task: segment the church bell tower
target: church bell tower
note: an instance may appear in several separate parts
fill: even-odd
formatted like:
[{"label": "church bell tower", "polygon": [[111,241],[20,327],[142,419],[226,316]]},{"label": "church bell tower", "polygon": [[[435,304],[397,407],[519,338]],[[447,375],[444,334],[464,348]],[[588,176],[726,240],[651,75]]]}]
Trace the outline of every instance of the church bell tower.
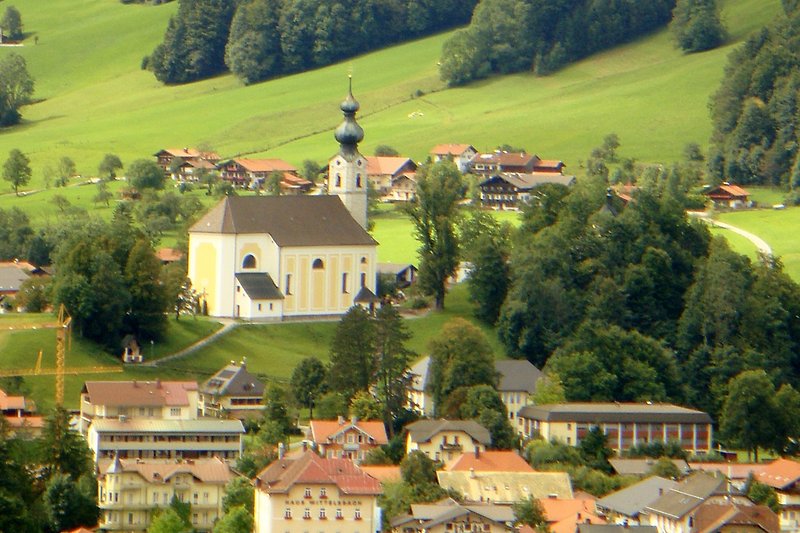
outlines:
[{"label": "church bell tower", "polygon": [[334,136],[340,146],[339,152],[329,161],[327,193],[338,195],[352,216],[363,228],[367,229],[367,190],[368,185],[367,164],[366,159],[358,152],[358,144],[364,137],[364,132],[355,119],[355,115],[360,106],[353,96],[352,91],[352,79],[350,79],[348,95],[340,106],[344,116],[343,122],[335,129]]}]

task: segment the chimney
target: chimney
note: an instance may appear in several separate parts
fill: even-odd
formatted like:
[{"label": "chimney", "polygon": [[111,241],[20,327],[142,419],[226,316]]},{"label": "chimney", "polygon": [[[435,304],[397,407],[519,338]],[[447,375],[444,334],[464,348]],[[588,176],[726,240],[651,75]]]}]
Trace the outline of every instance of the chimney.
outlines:
[{"label": "chimney", "polygon": [[278,443],[278,459],[283,459],[285,455],[285,446],[283,442]]},{"label": "chimney", "polygon": [[340,415],[337,417],[337,421],[339,425],[343,425],[344,423],[344,417]]},{"label": "chimney", "polygon": [[469,473],[470,479],[475,479],[475,473],[474,468],[471,467],[469,470]]},{"label": "chimney", "polygon": [[351,418],[350,420],[352,425],[357,425],[359,420],[357,416],[351,416]]}]

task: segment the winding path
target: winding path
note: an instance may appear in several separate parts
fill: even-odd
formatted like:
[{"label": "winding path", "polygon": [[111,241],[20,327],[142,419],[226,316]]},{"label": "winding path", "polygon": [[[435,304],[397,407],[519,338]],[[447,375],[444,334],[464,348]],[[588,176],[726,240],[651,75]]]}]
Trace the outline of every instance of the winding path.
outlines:
[{"label": "winding path", "polygon": [[718,227],[729,230],[747,239],[754,244],[760,253],[771,257],[773,254],[772,250],[769,244],[761,238],[754,234],[740,228],[727,223],[712,219],[707,212],[690,211],[689,215],[700,219],[713,227]]},{"label": "winding path", "polygon": [[179,351],[167,356],[154,361],[146,362],[141,366],[157,367],[163,363],[184,357],[194,352],[216,340],[241,324],[233,319],[218,319],[224,326],[210,335],[199,340],[193,344]]}]

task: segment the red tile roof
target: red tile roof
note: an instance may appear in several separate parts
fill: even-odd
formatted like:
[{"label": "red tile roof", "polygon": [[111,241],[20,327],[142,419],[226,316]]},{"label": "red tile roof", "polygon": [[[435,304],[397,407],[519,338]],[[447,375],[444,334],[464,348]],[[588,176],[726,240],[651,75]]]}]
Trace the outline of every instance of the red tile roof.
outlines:
[{"label": "red tile roof", "polygon": [[163,262],[172,262],[180,260],[184,254],[179,250],[172,248],[160,248],[156,251],[156,255],[159,260]]},{"label": "red tile roof", "polygon": [[211,152],[202,152],[193,148],[168,148],[160,151],[157,155],[164,153],[173,157],[188,158],[201,158],[209,160],[218,160],[219,158],[218,154]]},{"label": "red tile roof", "polygon": [[241,158],[239,159],[234,159],[234,162],[251,172],[272,172],[276,171],[283,172],[295,172],[298,170],[294,166],[287,162],[280,159],[251,159]]},{"label": "red tile roof", "polygon": [[179,382],[165,381],[88,381],[84,383],[83,392],[88,394],[90,402],[94,405],[119,406],[189,406],[188,392],[197,390],[198,386],[196,381]]},{"label": "red tile roof", "polygon": [[781,458],[754,470],[754,477],[760,482],[770,486],[776,489],[782,489],[786,488],[800,480],[800,463],[795,461]]},{"label": "red tile roof", "polygon": [[691,470],[697,470],[712,473],[717,471],[731,479],[747,479],[751,473],[764,467],[764,464],[748,463],[738,463],[720,462],[712,463],[688,462],[689,466]]},{"label": "red tile roof", "polygon": [[350,460],[338,458],[334,459],[324,458],[309,450],[297,459],[286,458],[277,460],[263,470],[256,478],[256,488],[270,494],[277,493],[287,493],[295,484],[313,484],[336,485],[340,492],[349,495],[378,495],[383,492],[379,481],[364,472]]},{"label": "red tile roof", "polygon": [[479,154],[472,163],[495,163],[504,166],[525,166],[537,163],[539,160],[538,156],[534,154],[528,154],[524,152],[490,152],[492,153]]},{"label": "red tile roof", "polygon": [[434,155],[445,155],[458,156],[460,155],[469,149],[475,150],[474,146],[467,144],[440,144],[435,146],[431,149],[430,153]]},{"label": "red tile roof", "polygon": [[596,514],[595,503],[596,499],[592,497],[579,499],[567,499],[545,498],[539,499],[548,523],[548,527],[551,533],[575,533],[577,525],[586,523],[593,524],[605,524],[606,520]]},{"label": "red tile roof", "polygon": [[415,169],[416,165],[408,157],[394,156],[367,156],[367,172],[369,176],[389,175],[393,175],[402,169],[409,161]]},{"label": "red tile roof", "polygon": [[748,191],[737,185],[723,184],[705,192],[706,195],[712,198],[745,198],[751,194]]},{"label": "red tile roof", "polygon": [[535,470],[517,453],[513,451],[486,451],[480,453],[476,456],[475,452],[464,453],[449,466],[445,469],[452,471],[471,471],[514,472],[534,472]]},{"label": "red tile roof", "polygon": [[310,420],[311,437],[314,442],[322,444],[333,438],[340,433],[352,428],[363,433],[375,440],[375,444],[382,445],[388,443],[388,438],[383,421],[358,421],[345,420],[341,423],[336,420]]},{"label": "red tile roof", "polygon": [[398,482],[402,479],[400,467],[396,465],[360,465],[361,470],[383,483],[389,483]]},{"label": "red tile roof", "polygon": [[7,416],[5,419],[9,426],[13,429],[20,429],[24,428],[35,429],[42,429],[45,425],[45,420],[43,416],[24,416],[20,417],[12,416]]},{"label": "red tile roof", "polygon": [[541,159],[534,164],[536,168],[542,167],[540,168],[554,168],[558,169],[562,167],[567,166],[560,160],[545,160]]},{"label": "red tile roof", "polygon": [[778,516],[767,507],[762,505],[746,506],[739,506],[729,503],[724,504],[707,502],[699,507],[694,515],[694,530],[698,533],[711,533],[719,531],[724,526],[747,526],[759,528],[768,533],[779,533],[781,529]]},{"label": "red tile roof", "polygon": [[109,469],[119,468],[117,473],[126,472],[137,474],[149,483],[167,483],[174,475],[187,473],[205,483],[225,484],[235,477],[228,464],[215,456],[215,458],[186,460],[180,462],[152,460],[130,459],[102,460],[98,466],[98,470],[101,476],[108,473]]},{"label": "red tile roof", "polygon": [[0,411],[9,410],[26,410],[27,408],[26,401],[24,396],[10,396],[4,391],[0,389]]}]

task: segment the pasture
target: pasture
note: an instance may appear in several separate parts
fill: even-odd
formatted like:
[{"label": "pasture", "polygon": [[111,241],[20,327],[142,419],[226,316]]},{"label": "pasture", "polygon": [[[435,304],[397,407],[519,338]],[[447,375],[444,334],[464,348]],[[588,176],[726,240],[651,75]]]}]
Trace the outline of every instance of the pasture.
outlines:
[{"label": "pasture", "polygon": [[581,174],[581,161],[606,133],[617,132],[622,142],[620,156],[665,163],[680,158],[684,143],[692,141],[705,145],[711,131],[706,102],[719,82],[728,52],[747,35],[781,11],[779,0],[729,0],[723,3],[723,13],[731,34],[730,44],[706,53],[686,55],[675,49],[666,30],[589,58],[548,77],[521,74],[496,78],[449,90],[439,81],[436,62],[447,33],[363,55],[332,66],[245,87],[230,74],[183,86],[163,86],[148,72],[140,69],[142,59],[159,42],[177,3],[155,6],[129,5],[103,0],[50,0],[48,9],[40,9],[38,0],[17,0],[29,37],[22,48],[0,48],[0,54],[21,52],[37,82],[36,103],[23,108],[24,124],[0,132],[0,158],[14,147],[23,150],[33,161],[34,179],[29,188],[41,188],[41,169],[66,154],[76,161],[80,175],[93,176],[104,153],[118,153],[126,164],[136,158],[149,157],[159,148],[208,144],[225,156],[245,154],[281,157],[299,165],[305,158],[324,162],[337,148],[330,132],[341,120],[338,104],[346,92],[346,74],[353,71],[355,92],[362,105],[361,122],[367,132],[362,151],[369,154],[379,144],[389,144],[415,159],[424,159],[432,145],[442,142],[468,142],[485,151],[503,143],[524,147],[546,158],[564,159],[570,172]]}]

